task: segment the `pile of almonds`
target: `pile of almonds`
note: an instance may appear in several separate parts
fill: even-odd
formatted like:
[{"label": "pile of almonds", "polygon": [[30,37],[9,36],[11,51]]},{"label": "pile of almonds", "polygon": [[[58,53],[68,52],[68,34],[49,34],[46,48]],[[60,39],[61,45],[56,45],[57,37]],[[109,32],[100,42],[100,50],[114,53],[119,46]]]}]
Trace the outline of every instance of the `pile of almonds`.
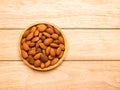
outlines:
[{"label": "pile of almonds", "polygon": [[60,59],[63,55],[65,50],[65,44],[64,39],[61,32],[56,28],[53,26],[49,24],[46,24],[42,23],[40,24],[34,25],[30,27],[30,28],[25,31],[20,42],[22,44],[20,45],[21,53],[22,57],[30,64],[36,67],[43,69],[56,64]]}]

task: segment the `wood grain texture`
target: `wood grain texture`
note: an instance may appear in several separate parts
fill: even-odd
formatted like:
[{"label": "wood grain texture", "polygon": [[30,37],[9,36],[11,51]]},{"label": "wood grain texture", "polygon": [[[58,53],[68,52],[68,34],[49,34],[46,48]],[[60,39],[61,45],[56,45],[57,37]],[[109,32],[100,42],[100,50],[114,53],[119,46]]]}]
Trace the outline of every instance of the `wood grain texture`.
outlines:
[{"label": "wood grain texture", "polygon": [[17,1],[11,0],[0,0],[0,28],[11,28],[9,27],[15,28],[19,28],[23,27],[23,28],[32,23],[37,22],[45,21],[54,23],[61,27],[68,28],[66,27],[79,28],[120,28],[120,24],[119,26],[120,20],[120,4],[119,6],[120,0],[76,0],[72,1],[68,0],[52,0],[48,1],[44,0],[15,0]]},{"label": "wood grain texture", "polygon": [[[64,29],[63,31],[66,36],[66,37],[68,44],[68,51],[65,60],[120,60],[120,39],[119,34],[120,36],[120,30],[80,30]],[[0,60],[20,60],[18,49],[18,40],[20,35],[23,30],[0,30],[0,50],[3,52],[0,52]]]},{"label": "wood grain texture", "polygon": [[29,68],[21,62],[15,61],[11,62],[7,61],[1,61],[0,64],[0,90],[39,90],[37,89],[46,90],[120,90],[120,62],[115,61],[113,62],[80,62],[78,61],[74,62],[66,61],[62,63],[62,65],[51,71],[45,72],[41,72],[33,70]]}]

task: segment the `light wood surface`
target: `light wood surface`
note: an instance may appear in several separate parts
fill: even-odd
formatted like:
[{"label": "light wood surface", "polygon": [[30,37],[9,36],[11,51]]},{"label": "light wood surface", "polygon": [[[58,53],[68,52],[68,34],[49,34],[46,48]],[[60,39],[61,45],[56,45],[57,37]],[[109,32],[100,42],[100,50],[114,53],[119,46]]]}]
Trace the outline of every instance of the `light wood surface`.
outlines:
[{"label": "light wood surface", "polygon": [[29,0],[6,0],[0,0],[0,27],[3,28],[7,28],[14,27],[18,28],[24,27],[29,24],[36,22],[45,21],[54,23],[60,26],[66,28],[64,27],[83,28],[106,28],[120,28],[120,24],[119,26],[120,20],[120,4],[119,6],[120,0],[76,0],[72,1],[68,0]]},{"label": "light wood surface", "polygon": [[[66,36],[67,41],[68,45],[68,50],[67,54],[65,58],[65,60],[120,60],[120,43],[120,39],[119,34],[120,36],[120,30],[96,30],[82,30],[78,29],[74,30],[70,29],[63,29],[63,31]],[[19,56],[18,47],[18,39],[23,30],[0,30],[0,45],[0,50],[4,52],[0,52],[0,60],[21,60]],[[6,36],[8,37],[5,37]]]},{"label": "light wood surface", "polygon": [[[120,90],[120,4],[120,0],[0,0],[0,90],[59,90]],[[68,43],[69,47],[68,52],[63,63],[58,67],[53,70],[46,72],[41,72],[33,70],[26,66],[21,60],[18,51],[18,40],[20,35],[24,28],[33,23],[40,22],[42,21],[50,22],[55,24],[61,28],[66,36]]]},{"label": "light wood surface", "polygon": [[118,61],[110,62],[106,61],[102,62],[103,61],[97,62],[96,61],[90,62],[88,61],[84,62],[74,61],[72,62],[66,61],[59,67],[51,71],[47,72],[40,72],[33,70],[29,68],[20,61],[18,62],[15,61],[11,62],[2,61],[4,62],[0,63],[0,72],[1,70],[0,77],[0,90],[35,90],[39,89],[46,90],[120,90],[120,62]]}]

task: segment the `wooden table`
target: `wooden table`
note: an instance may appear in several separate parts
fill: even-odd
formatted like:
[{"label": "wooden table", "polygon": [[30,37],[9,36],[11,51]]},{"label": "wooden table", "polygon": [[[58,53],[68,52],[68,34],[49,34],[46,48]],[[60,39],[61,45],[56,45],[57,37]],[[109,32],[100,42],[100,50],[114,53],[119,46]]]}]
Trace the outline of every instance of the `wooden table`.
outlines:
[{"label": "wooden table", "polygon": [[[120,0],[0,0],[0,90],[58,90],[120,90]],[[18,51],[18,39],[21,33],[29,24],[39,22],[43,22],[41,21],[45,21],[53,23],[61,27],[63,31],[66,36],[68,42],[69,48],[68,52],[65,58],[63,63],[57,68],[53,70],[46,72],[41,72],[33,70],[28,67],[24,64],[20,58]]]}]

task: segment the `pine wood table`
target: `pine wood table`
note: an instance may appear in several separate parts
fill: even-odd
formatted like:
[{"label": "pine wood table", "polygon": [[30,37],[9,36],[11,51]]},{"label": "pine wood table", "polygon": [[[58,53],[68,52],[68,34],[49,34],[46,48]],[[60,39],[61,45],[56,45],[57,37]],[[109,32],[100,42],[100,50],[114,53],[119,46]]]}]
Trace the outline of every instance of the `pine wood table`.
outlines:
[{"label": "pine wood table", "polygon": [[[120,0],[0,0],[0,90],[120,90]],[[40,22],[45,21],[53,23],[61,27],[67,39],[69,47],[68,52],[65,58],[63,63],[57,68],[53,70],[46,72],[41,72],[33,70],[28,67],[24,64],[20,58],[18,51],[18,39],[21,33],[25,27],[32,23]]]}]

